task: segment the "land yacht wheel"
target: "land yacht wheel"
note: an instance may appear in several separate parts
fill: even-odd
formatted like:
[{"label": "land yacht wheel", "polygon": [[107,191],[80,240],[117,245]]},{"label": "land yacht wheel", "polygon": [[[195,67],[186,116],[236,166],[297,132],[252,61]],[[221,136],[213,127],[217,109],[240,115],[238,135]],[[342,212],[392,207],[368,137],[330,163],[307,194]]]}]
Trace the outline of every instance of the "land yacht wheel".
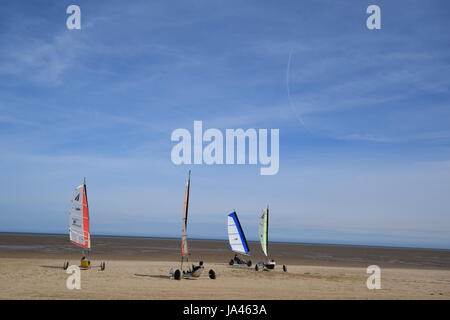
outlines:
[{"label": "land yacht wheel", "polygon": [[216,274],[214,270],[212,269],[210,269],[209,272],[209,278],[214,280],[215,278],[216,280]]},{"label": "land yacht wheel", "polygon": [[173,276],[175,280],[180,280],[181,278],[181,274],[180,270],[176,269],[173,275]]},{"label": "land yacht wheel", "polygon": [[285,265],[283,265],[283,271],[286,272],[287,272],[287,266]]},{"label": "land yacht wheel", "polygon": [[234,261],[232,258],[229,262],[230,267],[231,266],[234,265]]}]

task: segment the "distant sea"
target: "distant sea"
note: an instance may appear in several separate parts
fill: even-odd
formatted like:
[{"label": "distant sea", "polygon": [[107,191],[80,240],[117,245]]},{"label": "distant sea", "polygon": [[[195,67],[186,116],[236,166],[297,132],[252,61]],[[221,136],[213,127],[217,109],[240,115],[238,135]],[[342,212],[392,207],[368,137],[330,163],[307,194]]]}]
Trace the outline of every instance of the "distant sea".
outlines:
[{"label": "distant sea", "polygon": [[[366,266],[373,264],[384,266],[418,268],[450,268],[450,250],[442,249],[431,249],[350,245],[294,243],[290,242],[271,242],[269,246],[269,256],[283,263],[305,265],[331,265]],[[97,235],[92,235],[92,248],[89,254],[110,259],[123,259],[180,261],[180,239],[175,238]],[[69,242],[67,234],[4,233],[0,233],[0,258],[17,257],[55,258],[78,257],[83,250]],[[189,247],[193,259],[227,263],[234,254],[229,248],[228,241],[215,239],[188,239]],[[251,241],[249,243],[251,257],[255,261],[267,259],[262,252],[259,242]]]}]

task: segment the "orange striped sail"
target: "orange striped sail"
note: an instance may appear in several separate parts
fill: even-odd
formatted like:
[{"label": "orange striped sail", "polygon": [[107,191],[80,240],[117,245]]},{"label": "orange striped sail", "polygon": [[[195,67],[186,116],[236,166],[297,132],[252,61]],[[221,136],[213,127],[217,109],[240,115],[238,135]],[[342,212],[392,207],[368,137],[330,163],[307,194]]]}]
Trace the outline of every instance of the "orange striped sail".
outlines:
[{"label": "orange striped sail", "polygon": [[184,211],[182,225],[182,238],[181,245],[182,255],[183,257],[188,256],[187,234],[187,222],[188,214],[189,200],[190,180],[190,176],[191,172],[189,169],[189,173],[188,180],[186,186],[185,200],[184,203]]},{"label": "orange striped sail", "polygon": [[90,249],[91,247],[90,235],[89,216],[89,209],[88,204],[86,184],[84,183],[75,189],[75,193],[72,202],[72,206],[70,214],[69,229],[70,241],[76,245],[85,248]]}]

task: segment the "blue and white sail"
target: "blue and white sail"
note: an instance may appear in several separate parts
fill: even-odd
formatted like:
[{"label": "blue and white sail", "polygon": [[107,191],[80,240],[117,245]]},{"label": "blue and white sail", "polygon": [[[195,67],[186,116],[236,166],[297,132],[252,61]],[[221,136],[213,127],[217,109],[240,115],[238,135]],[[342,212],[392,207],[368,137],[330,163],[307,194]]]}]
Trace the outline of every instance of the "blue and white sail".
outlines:
[{"label": "blue and white sail", "polygon": [[248,255],[249,253],[249,248],[243,231],[236,213],[237,212],[233,212],[228,215],[228,231],[229,243],[232,250],[237,253]]}]

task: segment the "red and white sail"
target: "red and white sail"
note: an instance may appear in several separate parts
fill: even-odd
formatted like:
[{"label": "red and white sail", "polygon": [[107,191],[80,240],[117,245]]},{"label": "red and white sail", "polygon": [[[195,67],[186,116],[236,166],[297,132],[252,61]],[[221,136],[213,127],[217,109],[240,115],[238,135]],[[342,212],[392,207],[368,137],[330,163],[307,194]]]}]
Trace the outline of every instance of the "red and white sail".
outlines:
[{"label": "red and white sail", "polygon": [[186,185],[186,189],[184,205],[184,211],[182,225],[182,232],[181,245],[182,255],[183,257],[188,256],[187,234],[187,223],[188,213],[189,201],[190,181],[190,170],[188,180]]},{"label": "red and white sail", "polygon": [[89,221],[89,211],[87,195],[86,184],[82,184],[75,189],[74,196],[72,200],[72,207],[70,213],[69,229],[70,239],[71,242],[81,247],[89,249],[91,248],[90,232]]}]

